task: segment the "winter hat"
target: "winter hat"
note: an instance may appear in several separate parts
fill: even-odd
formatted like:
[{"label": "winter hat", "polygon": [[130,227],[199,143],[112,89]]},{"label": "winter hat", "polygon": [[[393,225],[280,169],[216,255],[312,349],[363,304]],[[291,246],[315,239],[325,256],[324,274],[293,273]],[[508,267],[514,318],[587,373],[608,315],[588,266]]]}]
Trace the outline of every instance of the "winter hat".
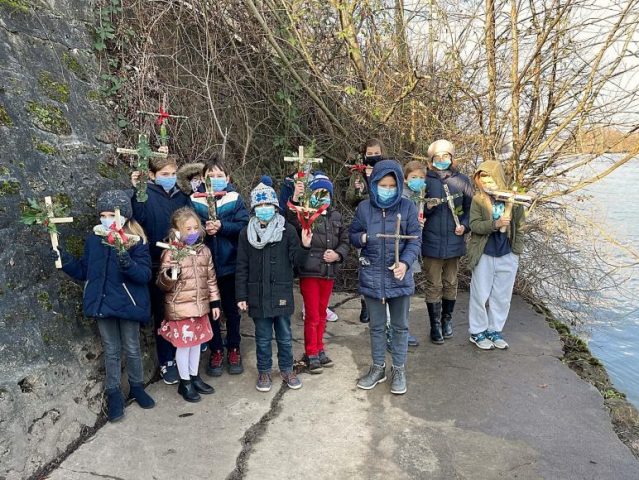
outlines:
[{"label": "winter hat", "polygon": [[121,190],[110,190],[102,193],[97,200],[96,207],[98,214],[102,212],[114,212],[116,208],[119,208],[121,216],[131,219],[133,215],[131,201],[127,193]]},{"label": "winter hat", "polygon": [[437,154],[448,153],[453,157],[455,153],[455,149],[452,143],[447,140],[441,139],[434,142],[429,146],[427,154],[430,159]]},{"label": "winter hat", "polygon": [[327,175],[323,173],[318,171],[317,173],[316,171],[312,180],[309,185],[310,189],[313,191],[319,189],[323,189],[327,190],[330,194],[331,198],[333,197],[333,185]]},{"label": "winter hat", "polygon": [[272,186],[272,180],[269,176],[265,175],[261,177],[260,183],[252,190],[250,195],[251,199],[251,210],[257,205],[263,203],[269,203],[279,207],[277,196]]}]

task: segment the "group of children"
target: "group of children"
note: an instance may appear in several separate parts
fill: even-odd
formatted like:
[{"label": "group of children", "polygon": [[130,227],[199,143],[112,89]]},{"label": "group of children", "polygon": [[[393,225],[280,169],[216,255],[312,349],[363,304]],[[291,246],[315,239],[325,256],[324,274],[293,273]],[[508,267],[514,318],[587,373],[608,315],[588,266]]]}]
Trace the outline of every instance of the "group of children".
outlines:
[{"label": "group of children", "polygon": [[[229,374],[242,374],[240,322],[242,310],[254,320],[259,392],[272,388],[272,338],[275,331],[280,378],[293,390],[302,387],[294,368],[291,325],[294,276],[298,276],[304,304],[304,361],[310,373],[317,374],[333,364],[323,344],[329,301],[337,274],[352,245],[359,251],[359,291],[362,296],[361,322],[369,323],[372,364],[356,385],[367,390],[386,380],[386,350],[391,351],[391,393],[400,394],[407,392],[406,359],[408,346],[419,344],[408,330],[410,299],[415,289],[414,274],[424,267],[431,342],[441,344],[453,335],[451,320],[457,292],[457,273],[460,257],[466,254],[465,234],[471,232],[467,257],[472,271],[469,340],[482,349],[508,348],[501,334],[507,316],[522,243],[523,210],[516,205],[510,218],[488,192],[506,185],[500,163],[484,161],[473,177],[478,193],[474,194],[470,180],[455,169],[453,145],[444,139],[431,144],[427,164],[412,160],[403,169],[397,161],[385,158],[383,142],[372,138],[363,146],[363,174],[352,178],[346,200],[358,209],[349,228],[335,207],[333,184],[325,174],[316,170],[303,180],[293,173],[282,183],[279,199],[268,176],[251,191],[248,209],[230,181],[229,169],[216,154],[204,163],[186,164],[178,170],[175,157],[151,159],[146,202],[140,202],[123,191],[107,191],[98,198],[97,210],[103,229],[117,232],[116,210],[124,235],[137,235],[141,240],[126,248],[114,248],[96,234],[89,235],[80,260],[60,250],[64,272],[84,284],[84,314],[97,320],[105,352],[107,415],[112,422],[123,417],[125,401],[120,389],[121,351],[126,352],[130,398],[144,408],[153,408],[154,400],[144,391],[139,336],[139,324],[154,320],[160,374],[166,384],[179,384],[178,391],[186,401],[195,402],[215,390],[199,376],[200,352],[210,350],[206,371],[212,378],[223,374],[225,361]],[[299,221],[294,209],[304,198],[319,212],[311,228]],[[181,246],[179,258],[173,249],[161,249],[157,241]],[[141,177],[135,171],[130,179],[135,187]],[[227,334],[223,343],[220,323],[225,321]]]}]

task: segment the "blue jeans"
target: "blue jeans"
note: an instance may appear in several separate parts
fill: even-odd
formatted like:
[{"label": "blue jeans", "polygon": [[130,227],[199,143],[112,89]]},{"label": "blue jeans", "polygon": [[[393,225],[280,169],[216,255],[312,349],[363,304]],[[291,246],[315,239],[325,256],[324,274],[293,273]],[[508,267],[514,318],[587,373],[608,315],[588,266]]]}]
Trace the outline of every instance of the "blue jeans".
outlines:
[{"label": "blue jeans", "polygon": [[126,354],[128,379],[130,384],[142,384],[144,379],[139,336],[140,322],[116,318],[98,318],[97,322],[103,344],[106,374],[105,389],[119,388],[121,380],[121,354],[123,349]]},{"label": "blue jeans", "polygon": [[278,365],[281,372],[291,372],[293,367],[292,334],[290,316],[275,316],[277,317],[255,318],[254,317],[257,365],[258,372],[263,373],[270,373],[272,368],[272,341],[273,329],[275,332],[275,336],[278,349],[277,353],[278,359]]},{"label": "blue jeans", "polygon": [[392,362],[393,366],[400,367],[405,365],[408,346],[408,323],[410,300],[410,296],[403,296],[394,298],[387,298],[385,304],[380,300],[369,297],[364,297],[368,308],[370,320],[369,326],[371,342],[371,351],[373,363],[380,366],[385,364],[386,335],[385,331],[386,323],[386,303],[388,305],[390,316],[390,329],[392,333]]}]

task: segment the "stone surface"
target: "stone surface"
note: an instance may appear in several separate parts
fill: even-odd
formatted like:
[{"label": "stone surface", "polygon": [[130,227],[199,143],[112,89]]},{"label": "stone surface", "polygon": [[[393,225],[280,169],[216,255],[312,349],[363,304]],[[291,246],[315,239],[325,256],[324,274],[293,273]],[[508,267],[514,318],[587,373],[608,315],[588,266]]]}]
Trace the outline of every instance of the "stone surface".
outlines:
[{"label": "stone surface", "polygon": [[[407,366],[409,391],[403,396],[392,396],[388,381],[367,392],[355,388],[356,378],[366,369],[370,359],[368,328],[358,322],[359,301],[340,294],[333,297],[341,320],[328,324],[326,349],[336,366],[319,375],[302,374],[302,390],[275,389],[266,395],[256,391],[252,322],[245,317],[242,327],[246,374],[210,380],[217,392],[194,405],[183,403],[173,388],[158,382],[149,387],[159,406],[147,412],[132,405],[122,423],[107,425],[48,476],[50,480],[119,479],[297,479],[301,478],[398,479],[502,478],[513,479],[639,479],[639,462],[613,432],[608,412],[598,391],[577,377],[560,359],[562,352],[557,333],[520,298],[515,297],[505,332],[511,350],[482,352],[468,342],[466,331],[467,294],[461,294],[454,318],[455,336],[441,347],[428,343],[424,300],[414,299],[411,315],[411,330],[423,343],[410,351]],[[301,320],[298,313],[294,318],[295,355],[299,357],[303,349]]]}]

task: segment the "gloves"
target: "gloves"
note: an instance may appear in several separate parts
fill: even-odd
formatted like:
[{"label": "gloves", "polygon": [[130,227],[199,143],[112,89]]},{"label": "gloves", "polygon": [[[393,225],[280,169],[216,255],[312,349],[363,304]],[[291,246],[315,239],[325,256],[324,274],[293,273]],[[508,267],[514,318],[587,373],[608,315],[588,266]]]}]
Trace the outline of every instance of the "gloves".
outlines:
[{"label": "gloves", "polygon": [[[60,259],[63,265],[69,263],[75,258],[71,255],[60,247],[58,247],[58,251],[50,247],[49,255],[50,259],[55,262]],[[59,255],[58,253],[59,250]]]},{"label": "gloves", "polygon": [[131,258],[128,251],[124,250],[120,251],[118,251],[117,256],[118,264],[121,269],[127,269],[131,266],[132,262]]}]

